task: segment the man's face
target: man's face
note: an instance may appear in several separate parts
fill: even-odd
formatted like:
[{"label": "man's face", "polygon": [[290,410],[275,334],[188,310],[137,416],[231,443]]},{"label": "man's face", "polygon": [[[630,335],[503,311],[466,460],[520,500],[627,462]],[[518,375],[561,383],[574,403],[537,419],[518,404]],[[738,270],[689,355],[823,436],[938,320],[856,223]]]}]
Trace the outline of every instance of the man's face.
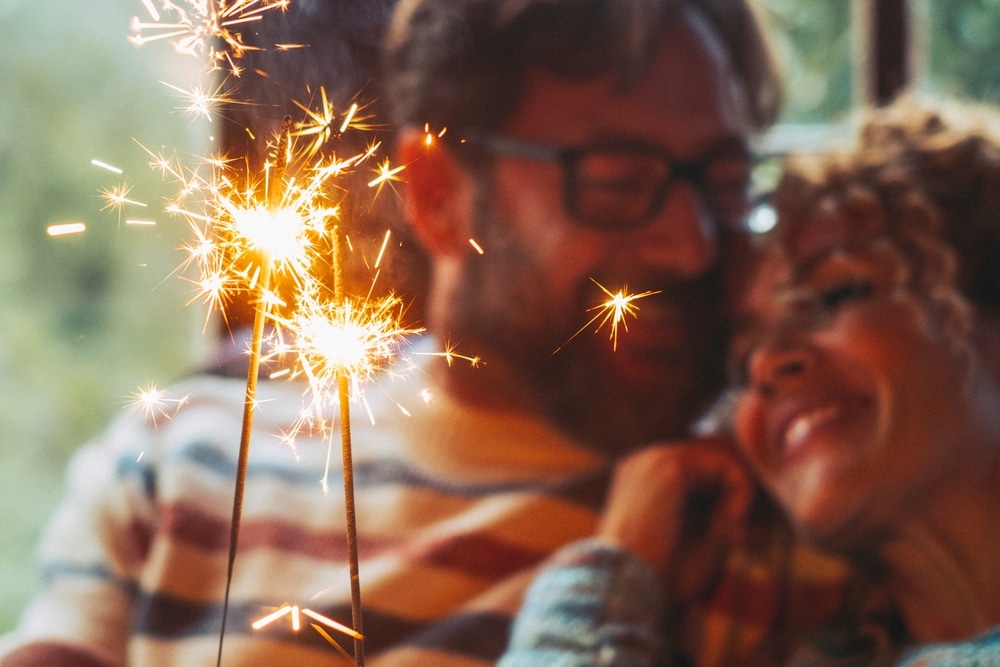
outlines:
[{"label": "man's face", "polygon": [[[621,91],[609,76],[583,82],[562,80],[538,69],[530,73],[520,103],[501,134],[508,138],[563,148],[600,144],[651,146],[678,163],[690,164],[718,155],[706,177],[715,179],[714,198],[685,178],[673,179],[661,204],[643,223],[624,228],[612,219],[637,196],[625,181],[643,178],[643,174],[621,171],[615,159],[595,161],[577,184],[597,183],[595,199],[574,203],[607,214],[583,226],[565,199],[565,169],[559,162],[496,154],[491,171],[480,179],[473,231],[486,252],[466,264],[458,295],[451,304],[452,334],[474,342],[487,365],[501,363],[518,379],[520,399],[531,403],[576,438],[613,453],[657,439],[681,436],[720,382],[723,346],[717,313],[721,296],[720,259],[745,208],[749,161],[743,149],[744,132],[722,49],[697,16],[681,11],[671,22],[649,67],[637,85]],[[636,312],[619,324],[616,344],[611,338],[610,321],[597,330],[606,315],[594,309],[610,298],[600,286],[614,293],[659,292],[632,302]],[[619,203],[620,189],[630,193]]]}]

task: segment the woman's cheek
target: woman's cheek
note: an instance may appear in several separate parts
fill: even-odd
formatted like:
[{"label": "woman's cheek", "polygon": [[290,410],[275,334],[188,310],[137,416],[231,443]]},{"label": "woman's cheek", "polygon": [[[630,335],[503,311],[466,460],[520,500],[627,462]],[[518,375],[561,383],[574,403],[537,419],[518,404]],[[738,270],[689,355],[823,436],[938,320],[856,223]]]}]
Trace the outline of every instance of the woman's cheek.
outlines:
[{"label": "woman's cheek", "polygon": [[749,392],[745,392],[737,402],[733,417],[733,426],[738,446],[753,467],[759,470],[763,465],[766,447],[765,440],[765,424],[763,402],[749,394]]}]

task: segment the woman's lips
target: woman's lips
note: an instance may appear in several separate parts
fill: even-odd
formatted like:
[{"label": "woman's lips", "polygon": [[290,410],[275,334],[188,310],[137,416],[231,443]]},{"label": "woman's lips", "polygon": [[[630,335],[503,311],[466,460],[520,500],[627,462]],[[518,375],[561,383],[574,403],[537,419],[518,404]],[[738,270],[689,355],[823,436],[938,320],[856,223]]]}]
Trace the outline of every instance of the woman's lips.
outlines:
[{"label": "woman's lips", "polygon": [[809,442],[811,436],[819,429],[837,419],[842,413],[842,406],[837,403],[831,403],[800,413],[789,420],[784,430],[780,445],[780,451],[787,460],[793,457]]},{"label": "woman's lips", "polygon": [[778,408],[773,415],[771,434],[770,440],[773,454],[778,460],[788,461],[795,458],[811,444],[819,433],[831,425],[849,417],[851,412],[869,403],[863,397],[851,395],[816,397],[809,399],[792,401]]}]

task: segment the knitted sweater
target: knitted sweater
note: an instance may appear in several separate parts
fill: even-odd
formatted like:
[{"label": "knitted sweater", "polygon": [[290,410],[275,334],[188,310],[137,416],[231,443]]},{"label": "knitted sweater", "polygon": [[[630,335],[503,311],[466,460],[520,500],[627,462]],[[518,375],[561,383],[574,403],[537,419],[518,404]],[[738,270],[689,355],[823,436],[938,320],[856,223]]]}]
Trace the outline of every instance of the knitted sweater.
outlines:
[{"label": "knitted sweater", "polygon": [[[561,546],[591,533],[607,482],[608,461],[570,442],[543,422],[523,416],[470,409],[435,391],[419,359],[435,342],[424,339],[407,354],[417,365],[402,374],[386,373],[365,392],[364,402],[353,404],[351,425],[366,661],[373,666],[470,667],[492,665],[506,646],[510,621],[538,564]],[[185,401],[170,417],[125,413],[106,433],[79,451],[70,466],[66,495],[46,529],[40,549],[45,585],[26,610],[17,631],[0,642],[0,667],[28,665],[164,667],[214,664],[219,644],[235,475],[245,387],[244,381],[201,375],[172,388],[170,395]],[[299,437],[293,448],[281,436],[300,414],[303,387],[291,382],[260,382],[222,659],[226,667],[337,664],[340,655],[324,634],[352,653],[352,641],[322,619],[352,624],[339,435],[330,446],[322,437]],[[773,612],[732,593],[747,588],[743,572],[699,615],[702,665],[720,664],[729,651],[758,642]],[[843,586],[843,572],[825,569],[802,576],[784,593]],[[749,588],[771,591],[768,600],[776,600],[774,577],[759,571]],[[287,606],[298,607],[258,629],[252,624]],[[320,484],[329,461],[329,489]]]},{"label": "knitted sweater", "polygon": [[[663,632],[664,601],[658,575],[639,558],[629,553],[592,540],[585,540],[567,546],[555,555],[527,592],[524,606],[513,624],[511,643],[497,667],[653,667],[669,662],[666,658],[677,650]],[[807,633],[800,634],[803,645],[789,652],[786,663],[790,667],[862,667],[893,664],[897,667],[981,667],[1000,666],[1000,627],[992,631],[962,642],[914,647],[901,651],[881,633],[877,641],[836,644],[806,641]],[[770,657],[757,655],[750,661],[770,663]]]}]

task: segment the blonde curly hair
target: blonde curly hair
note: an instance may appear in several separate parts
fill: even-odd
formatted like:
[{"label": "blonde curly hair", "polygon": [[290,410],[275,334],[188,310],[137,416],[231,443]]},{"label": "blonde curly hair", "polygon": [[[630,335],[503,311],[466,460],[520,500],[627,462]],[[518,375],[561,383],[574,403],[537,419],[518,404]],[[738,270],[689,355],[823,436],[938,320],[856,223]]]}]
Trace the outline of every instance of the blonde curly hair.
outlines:
[{"label": "blonde curly hair", "polygon": [[851,148],[824,155],[806,155],[789,158],[787,169],[772,197],[778,220],[773,236],[782,250],[795,252],[806,219],[838,225],[844,235],[886,236],[900,248],[912,265],[910,288],[926,293],[966,322],[961,328],[968,330],[968,304],[983,314],[1000,317],[1000,114],[986,107],[955,103],[927,104],[905,96],[890,106],[868,112],[861,123],[856,142]]}]

